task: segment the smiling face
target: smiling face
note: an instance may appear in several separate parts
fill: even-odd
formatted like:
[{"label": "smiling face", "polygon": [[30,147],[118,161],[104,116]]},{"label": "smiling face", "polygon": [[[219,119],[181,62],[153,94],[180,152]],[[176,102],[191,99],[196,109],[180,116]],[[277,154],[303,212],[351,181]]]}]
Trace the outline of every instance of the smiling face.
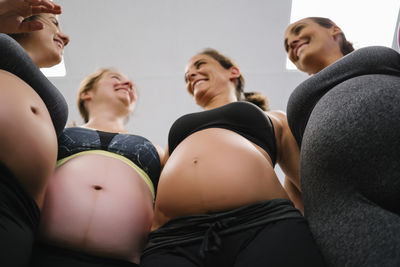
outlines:
[{"label": "smiling face", "polygon": [[89,110],[93,109],[94,110],[96,106],[99,107],[108,109],[117,110],[126,116],[128,116],[134,109],[137,98],[137,93],[131,80],[119,71],[108,69],[101,69],[90,75],[82,82],[78,95],[78,107],[82,117],[86,123],[89,119]]},{"label": "smiling face", "polygon": [[127,77],[123,74],[117,71],[108,71],[101,76],[97,83],[92,91],[92,100],[116,101],[127,107],[132,112],[135,104],[137,97],[136,92],[134,89],[132,81]]},{"label": "smiling face", "polygon": [[341,30],[335,25],[330,28],[326,28],[321,26],[310,18],[306,18],[289,25],[285,32],[285,39],[284,44],[286,52],[287,51],[289,59],[294,63],[299,70],[306,72],[309,74],[314,74],[331,64],[343,56],[342,52],[340,50],[340,38]]},{"label": "smiling face", "polygon": [[220,94],[231,93],[235,93],[235,83],[240,74],[240,73],[237,67],[233,66],[229,68],[225,68],[216,60],[212,57],[205,54],[198,54],[191,59],[188,63],[185,70],[185,77],[186,87],[189,93],[194,96],[194,98],[197,104],[203,107],[214,97]]},{"label": "smiling face", "polygon": [[59,26],[57,18],[54,14],[42,14],[37,16],[36,20],[38,20],[43,23],[43,29],[38,31],[33,32],[25,35],[17,41],[23,46],[38,67],[50,67],[55,65],[61,62],[64,48],[69,42],[69,37],[62,32]]}]

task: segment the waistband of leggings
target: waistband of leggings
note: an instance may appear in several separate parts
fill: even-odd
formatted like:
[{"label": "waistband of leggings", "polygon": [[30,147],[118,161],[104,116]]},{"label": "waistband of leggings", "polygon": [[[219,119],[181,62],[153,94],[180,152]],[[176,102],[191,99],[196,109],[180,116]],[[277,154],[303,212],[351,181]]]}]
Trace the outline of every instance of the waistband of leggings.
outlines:
[{"label": "waistband of leggings", "polygon": [[267,201],[261,202],[248,205],[227,211],[204,214],[193,215],[176,218],[171,220],[158,229],[150,233],[148,239],[148,243],[145,249],[144,254],[150,253],[154,250],[160,248],[186,244],[204,239],[208,234],[217,232],[221,236],[268,224],[269,223],[285,219],[298,218],[303,218],[300,212],[296,209],[291,201],[287,199],[274,199]]}]

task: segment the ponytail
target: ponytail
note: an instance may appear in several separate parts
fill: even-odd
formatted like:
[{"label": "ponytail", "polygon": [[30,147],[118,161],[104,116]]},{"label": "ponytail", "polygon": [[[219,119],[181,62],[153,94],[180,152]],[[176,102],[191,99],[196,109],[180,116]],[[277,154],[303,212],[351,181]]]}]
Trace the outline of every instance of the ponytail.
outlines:
[{"label": "ponytail", "polygon": [[243,92],[243,96],[241,100],[253,103],[264,111],[270,111],[268,99],[262,94],[258,92]]}]

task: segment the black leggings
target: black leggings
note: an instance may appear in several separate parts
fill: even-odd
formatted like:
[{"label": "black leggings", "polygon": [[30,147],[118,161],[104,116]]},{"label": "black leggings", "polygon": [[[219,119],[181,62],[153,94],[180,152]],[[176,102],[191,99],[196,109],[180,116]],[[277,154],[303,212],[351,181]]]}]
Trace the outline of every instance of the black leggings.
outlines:
[{"label": "black leggings", "polygon": [[[0,33],[0,70],[4,70],[15,75],[32,87],[41,98],[45,104],[48,110],[57,134],[57,137],[62,131],[66,123],[68,114],[68,107],[64,98],[58,90],[43,74],[34,63],[26,52],[17,42],[7,35]],[[14,88],[10,88],[11,91]]]},{"label": "black leggings", "polygon": [[20,267],[28,265],[34,241],[35,232],[39,223],[40,211],[36,203],[28,194],[21,184],[14,176],[4,165],[0,163],[0,266],[5,266],[9,267],[16,266]]},{"label": "black leggings", "polygon": [[138,265],[134,263],[122,260],[109,258],[100,257],[79,252],[54,246],[47,245],[43,244],[36,244],[35,246],[31,264],[32,267],[138,267]]},{"label": "black leggings", "polygon": [[141,267],[214,267],[259,267],[271,266],[275,267],[284,266],[290,267],[297,266],[305,266],[310,267],[321,266],[325,266],[324,261],[319,251],[309,230],[307,222],[302,218],[293,218],[272,222],[267,225],[254,228],[221,237],[222,247],[216,251],[207,252],[203,259],[199,254],[201,242],[169,248],[163,248],[143,258],[141,262]]},{"label": "black leggings", "polygon": [[226,211],[206,214],[192,215],[173,219],[158,229],[150,233],[148,243],[142,255],[141,266],[148,267],[168,266],[175,267],[183,266],[188,267],[207,267],[212,266],[225,267],[289,266],[326,266],[312,236],[307,223],[298,210],[294,208],[292,202],[286,199],[275,199],[268,201],[256,203]]}]

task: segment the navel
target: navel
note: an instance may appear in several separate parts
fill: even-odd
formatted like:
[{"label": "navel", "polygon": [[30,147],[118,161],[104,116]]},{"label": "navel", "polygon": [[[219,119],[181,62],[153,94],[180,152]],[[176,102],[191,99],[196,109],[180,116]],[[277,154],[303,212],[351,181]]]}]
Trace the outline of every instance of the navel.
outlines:
[{"label": "navel", "polygon": [[33,106],[31,106],[30,109],[33,114],[38,114],[38,108],[37,108]]},{"label": "navel", "polygon": [[96,185],[91,186],[96,190],[101,190],[104,188],[102,186]]}]

